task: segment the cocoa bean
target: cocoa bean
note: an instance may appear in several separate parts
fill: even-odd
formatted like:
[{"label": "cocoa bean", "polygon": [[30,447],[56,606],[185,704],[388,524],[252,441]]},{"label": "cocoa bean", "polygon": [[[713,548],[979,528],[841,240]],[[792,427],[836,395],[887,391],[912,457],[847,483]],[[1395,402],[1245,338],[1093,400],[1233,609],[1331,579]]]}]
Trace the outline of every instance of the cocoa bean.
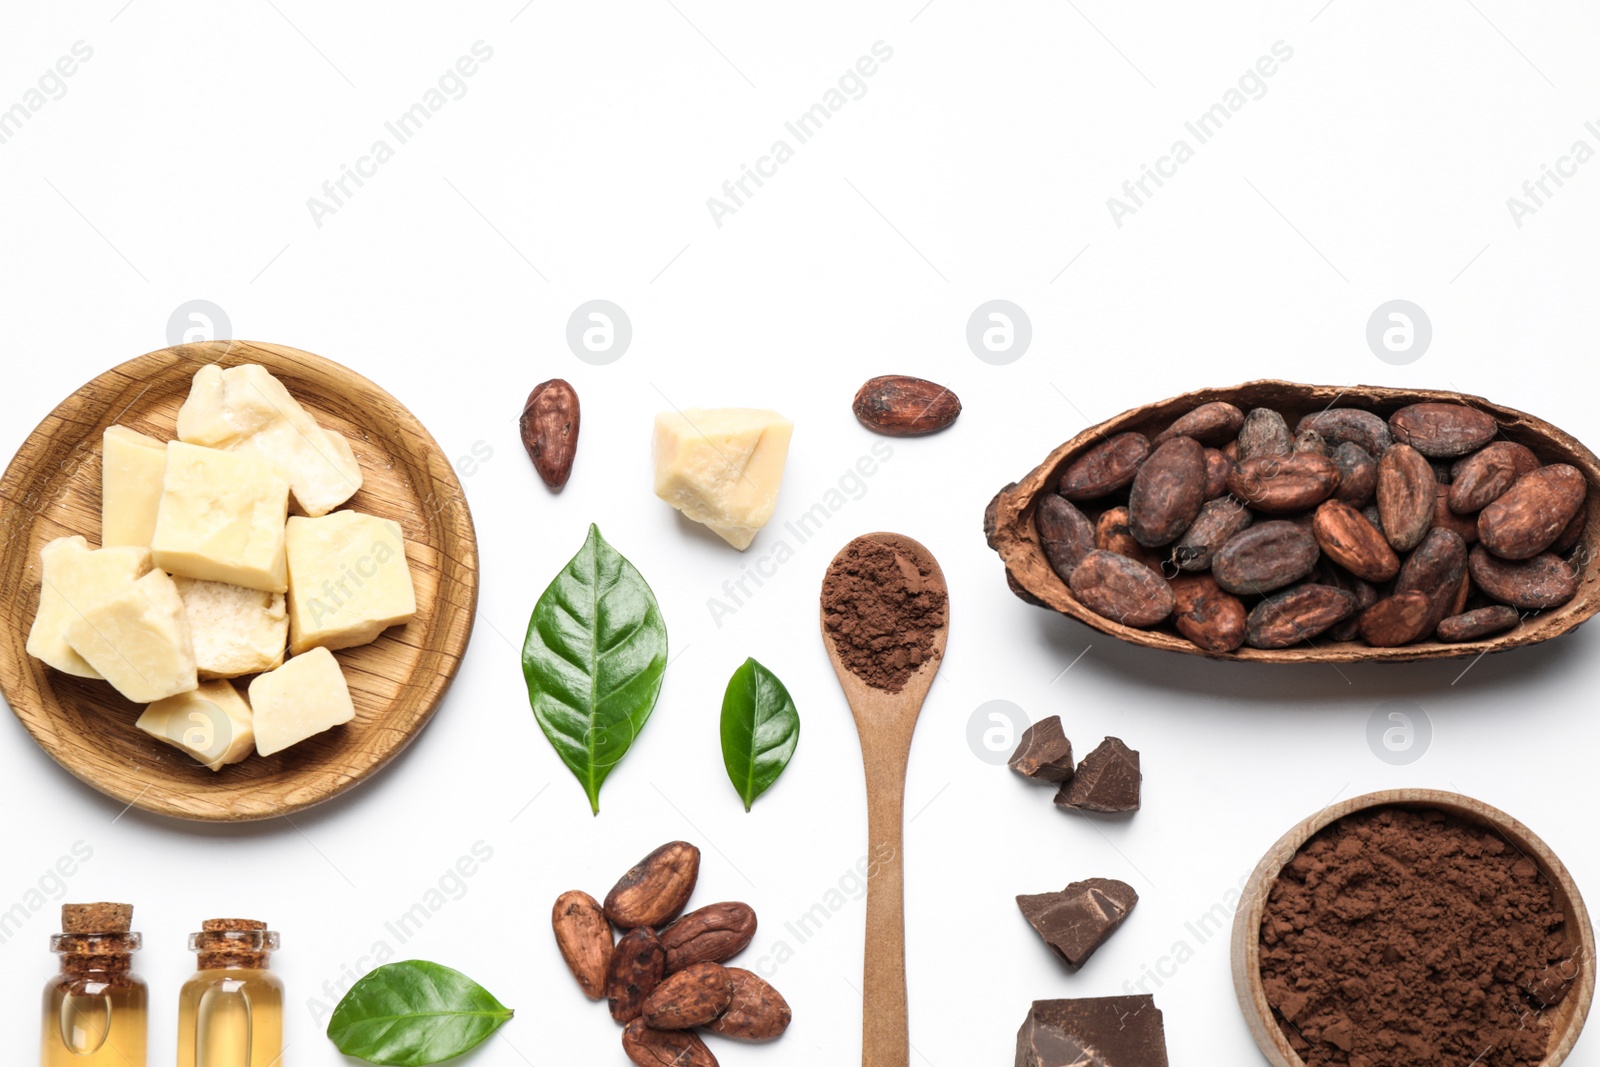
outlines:
[{"label": "cocoa bean", "polygon": [[1238,434],[1236,462],[1241,462],[1258,457],[1288,455],[1292,449],[1292,437],[1283,416],[1274,410],[1266,408],[1254,408],[1246,416]]},{"label": "cocoa bean", "polygon": [[1462,404],[1439,402],[1424,402],[1403,407],[1391,414],[1389,425],[1395,441],[1410,446],[1426,456],[1434,458],[1458,457],[1479,449],[1494,439],[1498,428],[1490,415]]},{"label": "cocoa bean", "polygon": [[1182,436],[1190,437],[1207,446],[1220,446],[1236,436],[1244,421],[1244,413],[1236,406],[1227,402],[1219,401],[1203,404],[1174,421],[1168,428],[1151,440],[1152,447],[1157,447],[1173,437]]},{"label": "cocoa bean", "polygon": [[1204,500],[1205,484],[1205,463],[1203,446],[1191,437],[1174,437],[1156,447],[1139,469],[1132,483],[1128,504],[1130,534],[1142,545],[1153,548],[1166,545],[1177,539],[1194,520]]},{"label": "cocoa bean", "polygon": [[1578,587],[1578,570],[1573,564],[1549,552],[1521,561],[1506,560],[1489,553],[1481,543],[1470,552],[1469,569],[1473,583],[1490,597],[1512,607],[1526,611],[1546,610],[1567,603],[1576,595]]},{"label": "cocoa bean", "polygon": [[660,932],[660,940],[667,953],[667,973],[672,974],[697,963],[709,962],[720,963],[731,958],[749,945],[757,930],[757,917],[751,906],[738,902],[723,902],[702,907],[686,914]]},{"label": "cocoa bean", "polygon": [[1151,568],[1114,552],[1098,549],[1086,556],[1073,573],[1069,585],[1075,597],[1091,610],[1108,619],[1133,627],[1150,627],[1170,616],[1173,606],[1173,593],[1164,579]]},{"label": "cocoa bean", "polygon": [[1587,490],[1586,480],[1578,469],[1568,464],[1552,464],[1530,472],[1517,480],[1506,492],[1479,513],[1478,524],[1479,540],[1486,549],[1505,559],[1518,560],[1531,558],[1551,546],[1567,527],[1584,504]]},{"label": "cocoa bean", "polygon": [[1425,635],[1430,630],[1431,605],[1430,598],[1422,592],[1407,592],[1381,599],[1360,614],[1358,624],[1360,635],[1370,644],[1376,647],[1396,647],[1410,643]]},{"label": "cocoa bean", "polygon": [[878,433],[891,436],[915,436],[933,433],[950,426],[961,412],[961,403],[954,393],[937,383],[906,375],[887,375],[870,379],[860,388],[853,401],[853,412],[863,425]]},{"label": "cocoa bean", "polygon": [[774,987],[750,971],[738,968],[727,968],[733,984],[733,998],[727,1010],[706,1029],[723,1037],[752,1042],[773,1040],[782,1035],[792,1020],[792,1009]]},{"label": "cocoa bean", "polygon": [[1359,512],[1349,505],[1336,500],[1329,500],[1318,506],[1313,523],[1313,532],[1322,553],[1355,576],[1370,582],[1384,582],[1394,577],[1400,569],[1400,560],[1383,535]]},{"label": "cocoa bean", "polygon": [[700,1037],[689,1031],[667,1031],[649,1029],[641,1018],[628,1023],[622,1035],[622,1046],[629,1060],[638,1067],[718,1067],[718,1061]]},{"label": "cocoa bean", "polygon": [[1314,453],[1295,453],[1281,456],[1262,456],[1241,460],[1230,474],[1228,484],[1230,491],[1253,508],[1271,514],[1283,515],[1312,508],[1333,494],[1339,486],[1340,473],[1336,464],[1325,456]]},{"label": "cocoa bean", "polygon": [[571,385],[563,379],[552,379],[539,384],[530,392],[519,420],[521,439],[540,477],[550,489],[558,491],[564,487],[571,474],[579,434],[581,413],[577,394]]},{"label": "cocoa bean", "polygon": [[1477,512],[1499,497],[1522,476],[1538,468],[1540,464],[1534,453],[1524,445],[1508,441],[1497,441],[1455,462],[1450,473],[1449,507],[1455,513],[1464,515]]},{"label": "cocoa bean", "polygon": [[1387,424],[1381,417],[1369,411],[1355,408],[1330,408],[1303,417],[1297,425],[1297,432],[1312,430],[1318,433],[1329,446],[1334,448],[1345,443],[1351,443],[1360,447],[1376,460],[1380,458],[1393,443],[1393,437]]},{"label": "cocoa bean", "polygon": [[1410,551],[1419,543],[1431,525],[1437,498],[1437,480],[1425,456],[1407,444],[1398,443],[1387,451],[1379,462],[1376,496],[1383,529],[1391,545],[1398,551]]},{"label": "cocoa bean", "polygon": [[1182,575],[1172,580],[1171,585],[1174,595],[1173,619],[1180,633],[1200,648],[1213,652],[1232,652],[1245,641],[1247,616],[1243,603],[1235,596],[1223,590],[1210,574]]},{"label": "cocoa bean", "polygon": [[1227,493],[1227,478],[1234,465],[1233,461],[1224,451],[1208,447],[1205,451],[1205,475],[1206,479],[1205,500],[1213,500]]},{"label": "cocoa bean", "polygon": [[1253,514],[1235,499],[1225,497],[1205,502],[1194,521],[1174,545],[1171,558],[1180,571],[1205,571],[1211,567],[1215,554],[1230,537],[1251,525]]},{"label": "cocoa bean", "polygon": [[1325,456],[1329,455],[1330,450],[1320,434],[1311,429],[1306,429],[1297,432],[1293,439],[1291,449],[1292,453],[1312,453]]},{"label": "cocoa bean", "polygon": [[585,995],[594,1000],[605,999],[608,972],[613,949],[612,929],[599,903],[586,893],[579,891],[569,891],[558,896],[552,910],[552,926],[560,953]]},{"label": "cocoa bean", "polygon": [[620,938],[613,951],[607,974],[606,989],[610,1013],[615,1021],[625,1025],[640,1016],[645,1002],[665,977],[666,952],[654,930],[644,925],[629,931]]},{"label": "cocoa bean", "polygon": [[1456,643],[1476,640],[1512,629],[1521,622],[1521,615],[1515,608],[1505,605],[1494,605],[1451,616],[1441,621],[1437,628],[1437,636],[1441,641]]},{"label": "cocoa bean", "polygon": [[1581,538],[1587,526],[1587,503],[1585,502],[1574,515],[1572,520],[1558,537],[1552,547],[1556,552],[1564,553],[1573,548]]},{"label": "cocoa bean", "polygon": [[1223,589],[1237,595],[1255,595],[1269,593],[1304,578],[1316,567],[1320,552],[1315,538],[1310,530],[1285,520],[1273,520],[1255,524],[1230,538],[1216,554],[1212,566],[1212,574]]},{"label": "cocoa bean", "polygon": [[1430,604],[1429,624],[1424,632],[1432,632],[1443,619],[1455,611],[1467,573],[1468,549],[1463,539],[1451,530],[1433,529],[1410,555],[1399,572],[1394,589],[1395,594],[1421,592],[1428,596]]},{"label": "cocoa bean", "polygon": [[1363,507],[1371,501],[1377,485],[1378,461],[1360,445],[1346,441],[1331,450],[1330,457],[1340,471],[1340,483],[1335,495],[1337,499],[1357,508]]},{"label": "cocoa bean", "polygon": [[642,1006],[640,1018],[653,1030],[686,1030],[711,1023],[729,1007],[733,994],[733,984],[725,968],[716,963],[703,962],[693,964],[667,978],[651,993]]},{"label": "cocoa bean", "polygon": [[1359,637],[1359,614],[1380,599],[1376,587],[1371,583],[1353,576],[1339,567],[1324,560],[1318,567],[1316,581],[1350,591],[1356,598],[1356,610],[1350,617],[1336,624],[1327,631],[1328,637],[1336,641],[1350,641]]},{"label": "cocoa bean", "polygon": [[1159,573],[1161,569],[1160,559],[1155,553],[1141,545],[1134,539],[1130,529],[1129,508],[1120,506],[1104,511],[1096,521],[1095,532],[1095,548],[1117,553],[1142,564]]},{"label": "cocoa bean", "polygon": [[1327,585],[1306,583],[1267,598],[1250,611],[1247,621],[1246,643],[1255,648],[1268,649],[1285,648],[1312,639],[1356,612],[1356,598],[1353,593]]},{"label": "cocoa bean", "polygon": [[1058,492],[1068,500],[1078,502],[1103,498],[1129,485],[1151,450],[1150,441],[1142,434],[1130,432],[1117,435],[1094,446],[1072,463],[1060,477]]},{"label": "cocoa bean", "polygon": [[1068,581],[1072,571],[1087,553],[1095,548],[1095,526],[1075,505],[1056,494],[1045,494],[1040,497],[1035,510],[1035,522],[1042,549],[1048,562],[1063,581]]},{"label": "cocoa bean", "polygon": [[1432,529],[1447,529],[1454,532],[1469,545],[1478,542],[1477,515],[1460,515],[1452,509],[1449,502],[1453,486],[1441,484],[1436,489],[1437,496],[1432,523]]},{"label": "cocoa bean", "polygon": [[697,881],[701,850],[688,842],[674,841],[657,848],[627,872],[615,885],[605,899],[604,911],[611,922],[622,929],[662,926],[679,914],[688,901]]},{"label": "cocoa bean", "polygon": [[1237,438],[1222,446],[1220,449],[1231,462],[1236,462],[1239,458],[1239,444]]}]

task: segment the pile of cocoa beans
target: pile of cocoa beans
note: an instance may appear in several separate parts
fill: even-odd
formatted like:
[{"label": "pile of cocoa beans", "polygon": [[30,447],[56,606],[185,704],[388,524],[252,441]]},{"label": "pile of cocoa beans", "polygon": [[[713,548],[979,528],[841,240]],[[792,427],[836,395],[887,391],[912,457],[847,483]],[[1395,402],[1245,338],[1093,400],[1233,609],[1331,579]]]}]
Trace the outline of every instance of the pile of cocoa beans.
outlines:
[{"label": "pile of cocoa beans", "polygon": [[1280,412],[1217,401],[1200,405],[1154,436],[1122,432],[1089,448],[1062,471],[1055,492],[1040,496],[1033,517],[1048,562],[1080,602],[1103,617],[1145,629],[1170,621],[1181,634],[1208,653],[1360,639],[1375,647],[1396,647],[1431,637],[1447,643],[1475,640],[1514,628],[1526,613],[1557,607],[1575,597],[1582,561],[1572,558],[1585,528],[1587,483],[1581,471],[1566,463],[1543,464],[1530,448],[1505,438],[1493,417],[1464,403],[1428,402],[1401,407],[1387,418],[1356,407],[1334,407],[1304,416],[1292,430]]},{"label": "pile of cocoa beans", "polygon": [[[682,914],[698,881],[700,850],[692,844],[676,840],[657,848],[619,879],[602,905],[582,890],[563,893],[553,905],[552,923],[558,948],[582,991],[593,1000],[607,999],[613,1020],[624,1027],[621,1044],[630,1061],[643,1067],[717,1067],[717,1060],[695,1029],[700,1028],[722,1037],[754,1042],[774,1040],[786,1030],[793,1016],[788,1003],[768,982],[750,971],[721,965],[751,944],[758,923],[753,909],[741,902],[722,902]],[[613,925],[623,934],[613,942]]]}]

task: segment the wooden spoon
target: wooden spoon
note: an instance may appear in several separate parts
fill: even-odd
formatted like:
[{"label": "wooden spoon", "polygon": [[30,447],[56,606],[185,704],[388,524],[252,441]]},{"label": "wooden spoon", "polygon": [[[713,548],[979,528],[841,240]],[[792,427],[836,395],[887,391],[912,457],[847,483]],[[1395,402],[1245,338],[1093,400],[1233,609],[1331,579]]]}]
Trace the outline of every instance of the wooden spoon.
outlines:
[{"label": "wooden spoon", "polygon": [[[948,627],[948,602],[942,607],[927,658],[896,692],[870,685],[847,665],[829,629],[825,597],[822,621],[823,640],[854,717],[862,748],[868,797],[869,855],[876,869],[868,884],[863,1000],[863,1067],[909,1067],[909,1048],[905,954],[903,844],[903,801],[909,750],[919,713],[944,656]],[[823,587],[844,567],[852,548],[875,543],[892,549],[917,569],[924,595],[946,596],[946,582],[937,561],[923,545],[904,535],[880,532],[860,536],[843,548],[830,565]]]}]

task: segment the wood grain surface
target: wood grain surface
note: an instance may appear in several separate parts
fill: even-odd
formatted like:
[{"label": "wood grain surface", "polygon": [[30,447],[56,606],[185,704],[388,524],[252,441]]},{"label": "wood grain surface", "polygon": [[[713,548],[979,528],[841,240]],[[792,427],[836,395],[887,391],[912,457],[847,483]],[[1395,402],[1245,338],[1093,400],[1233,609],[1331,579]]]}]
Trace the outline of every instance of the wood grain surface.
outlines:
[{"label": "wood grain surface", "polygon": [[[412,741],[430,719],[459,667],[475,618],[478,560],[472,520],[456,474],[428,432],[407,409],[375,384],[330,360],[295,349],[257,342],[218,341],[172,347],[141,356],[102,374],[58,405],[28,437],[0,481],[0,625],[0,692],[38,744],[64,768],[96,789],[139,809],[183,819],[239,822],[290,814],[337,795],[375,773]],[[356,708],[356,719],[272,757],[255,756],[215,773],[134,728],[140,709],[104,683],[66,676],[27,656],[24,644],[40,598],[39,549],[51,539],[80,533],[94,546],[100,544],[101,434],[118,423],[167,441],[175,436],[176,416],[196,371],[207,364],[263,364],[327,428],[347,437],[363,470],[364,486],[345,506],[396,520],[403,528],[419,611],[410,625],[388,629],[374,644],[338,652]]]},{"label": "wood grain surface", "polygon": [[[826,608],[822,614],[823,641],[853,715],[861,742],[868,800],[869,852],[876,869],[869,879],[863,979],[863,1067],[909,1067],[908,1003],[905,956],[903,810],[909,752],[919,713],[943,660],[948,636],[949,615],[947,605],[945,623],[934,634],[930,657],[899,691],[893,693],[868,685],[844,664],[827,629]],[[877,532],[860,536],[842,548],[830,570],[850,547],[861,540],[886,544],[929,571],[927,588],[946,589],[944,574],[933,555],[921,543],[898,533]]]},{"label": "wood grain surface", "polygon": [[1267,852],[1250,877],[1235,915],[1231,940],[1231,965],[1235,992],[1253,1038],[1272,1067],[1306,1067],[1304,1061],[1293,1051],[1273,1015],[1260,976],[1260,929],[1270,891],[1281,870],[1310,838],[1325,827],[1357,811],[1384,806],[1439,810],[1492,830],[1533,861],[1553,889],[1555,903],[1565,916],[1569,946],[1580,963],[1579,976],[1563,1001],[1545,1015],[1551,1024],[1550,1044],[1542,1067],[1556,1067],[1567,1058],[1582,1030],[1594,998],[1596,973],[1594,933],[1582,897],[1570,873],[1544,842],[1520,822],[1500,810],[1475,799],[1447,791],[1407,788],[1375,792],[1335,803],[1298,823]]},{"label": "wood grain surface", "polygon": [[[1082,432],[1056,449],[1022,480],[1004,487],[991,502],[984,518],[985,535],[1004,563],[1016,586],[1039,604],[1072,617],[1104,633],[1136,645],[1215,658],[1259,662],[1316,662],[1397,661],[1473,656],[1535,643],[1568,633],[1600,610],[1600,458],[1572,436],[1537,417],[1477,397],[1453,392],[1364,386],[1336,387],[1263,380],[1225,388],[1205,389],[1131,410]],[[1582,569],[1577,597],[1563,606],[1528,617],[1511,631],[1472,642],[1446,643],[1431,638],[1400,647],[1376,648],[1357,640],[1338,642],[1321,637],[1286,649],[1241,648],[1230,653],[1207,652],[1180,635],[1169,622],[1151,630],[1129,627],[1099,615],[1079,602],[1045,559],[1034,522],[1034,501],[1054,488],[1066,467],[1087,449],[1121,432],[1136,431],[1153,437],[1183,414],[1206,402],[1231,401],[1244,410],[1262,405],[1279,411],[1292,428],[1302,416],[1336,405],[1362,407],[1386,417],[1401,406],[1428,401],[1460,402],[1491,415],[1499,426],[1501,439],[1526,444],[1544,463],[1565,462],[1581,470],[1588,484],[1587,522],[1574,555]]]}]

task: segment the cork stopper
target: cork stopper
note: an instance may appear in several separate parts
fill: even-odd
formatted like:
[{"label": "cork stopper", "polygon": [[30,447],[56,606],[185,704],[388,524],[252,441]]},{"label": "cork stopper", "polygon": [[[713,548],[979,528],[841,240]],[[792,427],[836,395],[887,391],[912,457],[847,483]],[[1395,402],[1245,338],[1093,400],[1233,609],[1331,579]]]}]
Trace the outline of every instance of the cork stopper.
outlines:
[{"label": "cork stopper", "polygon": [[78,935],[126,933],[131,931],[133,908],[131,904],[103,902],[84,904],[67,904],[62,906],[62,933]]},{"label": "cork stopper", "polygon": [[199,970],[250,969],[266,969],[269,954],[278,948],[278,934],[267,929],[266,923],[256,920],[229,918],[203,920],[201,932],[190,936],[190,948],[198,954]]}]

